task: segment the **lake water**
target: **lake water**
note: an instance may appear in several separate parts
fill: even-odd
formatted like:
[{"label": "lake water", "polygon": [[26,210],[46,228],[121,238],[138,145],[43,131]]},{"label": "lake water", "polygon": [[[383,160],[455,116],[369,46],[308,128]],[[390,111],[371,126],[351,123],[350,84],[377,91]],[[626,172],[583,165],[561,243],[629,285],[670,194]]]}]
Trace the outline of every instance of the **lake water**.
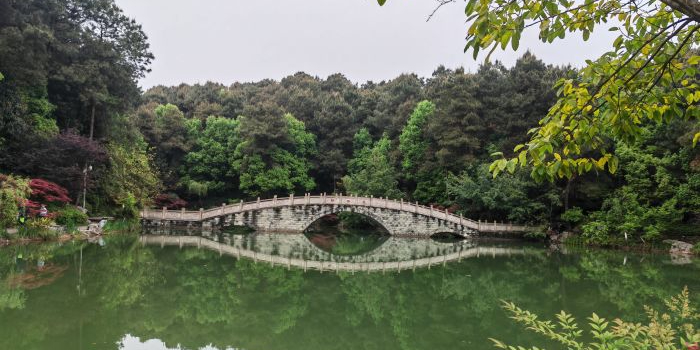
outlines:
[{"label": "lake water", "polygon": [[543,246],[514,242],[403,239],[356,234],[340,236],[332,233],[297,235],[266,234],[185,236],[173,234],[134,236],[110,236],[97,243],[74,242],[0,248],[0,349],[155,349],[494,349],[489,337],[520,345],[550,345],[545,341],[514,324],[500,306],[501,300],[509,300],[546,318],[563,309],[576,315],[582,325],[592,311],[602,316],[644,321],[642,305],[659,306],[662,299],[678,293],[688,285],[693,301],[700,302],[700,262],[689,260],[673,260],[669,257],[618,252],[575,250],[553,251]]}]

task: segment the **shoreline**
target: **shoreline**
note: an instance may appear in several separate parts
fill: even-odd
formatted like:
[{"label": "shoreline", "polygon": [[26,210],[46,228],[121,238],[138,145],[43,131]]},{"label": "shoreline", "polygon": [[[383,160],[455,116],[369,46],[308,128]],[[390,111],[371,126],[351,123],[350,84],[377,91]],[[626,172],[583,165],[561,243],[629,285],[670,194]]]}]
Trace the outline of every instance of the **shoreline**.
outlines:
[{"label": "shoreline", "polygon": [[29,238],[25,237],[12,239],[0,239],[0,248],[15,246],[19,246],[35,244],[52,243],[64,243],[70,241],[77,241],[88,240],[105,235],[101,234],[87,233],[81,232],[76,234],[70,234],[66,233],[58,235],[57,237],[50,239],[46,239],[38,237],[36,238]]},{"label": "shoreline", "polygon": [[5,238],[0,238],[0,248],[12,246],[18,245],[17,246],[34,244],[51,243],[62,243],[70,241],[89,240],[109,234],[121,232],[118,230],[113,230],[94,232],[90,230],[89,226],[78,226],[73,232],[67,232],[67,231],[65,226],[53,226],[46,229],[47,232],[51,232],[55,235],[47,238],[43,237],[22,237],[18,236],[18,228],[9,228],[5,229],[5,233],[15,236],[9,239]]},{"label": "shoreline", "polygon": [[[502,242],[537,242],[545,244],[550,250],[560,250],[566,248],[577,248],[616,251],[640,253],[664,255],[679,257],[700,258],[700,254],[681,254],[670,252],[671,245],[661,242],[648,244],[614,245],[585,244],[578,239],[570,237],[564,241],[546,240],[534,240],[521,237],[490,235],[475,238],[479,240]],[[50,243],[54,242],[63,243],[70,241],[90,240],[107,235],[128,233],[126,230],[109,230],[98,233],[91,232],[87,230],[87,226],[79,228],[74,234],[65,233],[65,228],[62,227],[58,229],[54,228],[49,229],[62,233],[53,238],[47,239],[39,237],[32,238],[24,237],[19,237],[11,239],[0,239],[0,248],[35,244]],[[17,228],[5,230],[11,234],[17,234]]]}]

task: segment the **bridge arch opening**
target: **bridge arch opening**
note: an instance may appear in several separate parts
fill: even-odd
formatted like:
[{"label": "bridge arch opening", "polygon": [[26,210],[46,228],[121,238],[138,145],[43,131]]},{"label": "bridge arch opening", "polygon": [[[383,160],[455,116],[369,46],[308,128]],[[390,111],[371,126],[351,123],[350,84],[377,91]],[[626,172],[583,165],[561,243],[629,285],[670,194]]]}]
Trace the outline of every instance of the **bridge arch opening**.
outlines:
[{"label": "bridge arch opening", "polygon": [[447,232],[441,232],[435,233],[430,236],[430,239],[441,243],[452,243],[464,240],[466,239],[464,236],[459,234],[455,232],[445,231]]},{"label": "bridge arch opening", "polygon": [[357,230],[366,231],[382,235],[389,235],[389,231],[377,219],[365,214],[349,211],[339,211],[324,214],[316,218],[305,228],[304,232],[308,232],[334,230],[342,231]]},{"label": "bridge arch opening", "polygon": [[310,242],[318,248],[333,255],[348,256],[354,256],[368,253],[380,247],[390,236],[388,231],[380,222],[368,215],[346,211],[339,211],[321,215],[308,225],[308,227],[304,230],[304,234]]},{"label": "bridge arch opening", "polygon": [[334,226],[342,230],[349,229],[354,229],[373,230],[381,234],[393,234],[382,221],[381,217],[375,214],[371,209],[360,207],[358,208],[350,206],[335,206],[324,208],[312,215],[305,226],[304,232],[320,228],[323,229]]}]

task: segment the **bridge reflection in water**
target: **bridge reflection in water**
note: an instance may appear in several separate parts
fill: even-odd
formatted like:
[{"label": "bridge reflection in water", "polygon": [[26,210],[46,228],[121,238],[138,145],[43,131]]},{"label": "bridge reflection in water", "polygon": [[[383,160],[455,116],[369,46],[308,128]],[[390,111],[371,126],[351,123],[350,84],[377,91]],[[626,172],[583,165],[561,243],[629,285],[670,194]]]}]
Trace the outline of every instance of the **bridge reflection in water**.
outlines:
[{"label": "bridge reflection in water", "polygon": [[338,255],[323,250],[315,245],[303,234],[256,233],[247,235],[216,234],[204,232],[200,235],[145,234],[140,237],[141,243],[145,245],[192,247],[202,248],[238,258],[243,258],[288,268],[298,268],[304,270],[362,272],[378,272],[412,270],[440,265],[468,258],[484,256],[494,257],[499,256],[521,255],[527,253],[528,249],[521,247],[503,247],[474,240],[464,240],[453,242],[442,242],[431,239],[390,237],[374,250],[357,255]]}]

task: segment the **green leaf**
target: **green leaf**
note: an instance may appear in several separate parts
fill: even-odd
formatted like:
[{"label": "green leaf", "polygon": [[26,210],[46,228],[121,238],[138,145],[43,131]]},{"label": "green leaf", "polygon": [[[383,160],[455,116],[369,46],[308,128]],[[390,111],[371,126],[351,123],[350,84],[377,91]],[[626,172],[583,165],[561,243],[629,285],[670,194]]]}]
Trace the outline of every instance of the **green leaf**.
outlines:
[{"label": "green leaf", "polygon": [[523,168],[526,164],[527,158],[527,151],[523,150],[525,151],[521,151],[518,157],[520,163]]},{"label": "green leaf", "polygon": [[[465,13],[467,14],[471,14],[473,11],[476,4],[476,0],[470,0],[467,5],[465,9]],[[385,1],[387,0],[383,0]]]},{"label": "green leaf", "polygon": [[505,49],[507,46],[508,42],[512,36],[512,31],[508,31],[501,37],[500,41],[501,45],[501,49]]},{"label": "green leaf", "polygon": [[611,174],[615,174],[616,171],[618,167],[619,161],[620,160],[616,157],[614,156],[610,158],[608,162],[608,168]]},{"label": "green leaf", "polygon": [[497,166],[499,171],[503,171],[506,167],[508,162],[504,159],[500,159],[502,160],[498,160],[498,164]]},{"label": "green leaf", "polygon": [[520,32],[516,30],[512,37],[511,41],[511,45],[513,50],[517,50],[519,46],[520,34]]},{"label": "green leaf", "polygon": [[693,147],[695,147],[700,139],[700,132],[696,134],[695,133],[693,140]]},{"label": "green leaf", "polygon": [[695,56],[691,56],[688,60],[688,64],[691,65],[698,65],[696,64],[700,63],[700,55],[693,55]]},{"label": "green leaf", "polygon": [[383,6],[386,2],[386,0],[377,0],[380,6]]},{"label": "green leaf", "polygon": [[516,159],[511,159],[511,160],[507,162],[507,171],[512,174],[513,173],[514,173],[517,163],[518,160]]}]

